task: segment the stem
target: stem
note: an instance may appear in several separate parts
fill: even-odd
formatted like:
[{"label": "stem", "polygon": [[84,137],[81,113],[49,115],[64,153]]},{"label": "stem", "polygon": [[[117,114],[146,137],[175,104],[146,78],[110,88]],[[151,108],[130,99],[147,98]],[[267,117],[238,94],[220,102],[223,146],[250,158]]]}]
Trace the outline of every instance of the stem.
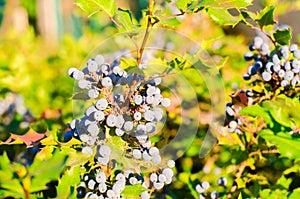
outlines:
[{"label": "stem", "polygon": [[150,28],[154,25],[151,22],[153,8],[154,0],[149,0],[148,7],[148,18],[147,25],[145,33],[141,46],[138,51],[139,51],[137,57],[137,65],[140,65],[143,54],[147,40],[149,36],[150,30]]},{"label": "stem", "polygon": [[110,17],[110,20],[118,27],[116,28],[120,28],[119,29],[123,27],[112,17]]},{"label": "stem", "polygon": [[[238,167],[238,168],[237,172],[235,176],[235,180],[241,177],[242,174],[244,170],[247,165],[247,160],[244,160]],[[230,199],[233,198],[233,195],[237,188],[237,185],[233,185],[235,186],[232,186],[230,190],[228,195],[227,195],[226,199]]]}]

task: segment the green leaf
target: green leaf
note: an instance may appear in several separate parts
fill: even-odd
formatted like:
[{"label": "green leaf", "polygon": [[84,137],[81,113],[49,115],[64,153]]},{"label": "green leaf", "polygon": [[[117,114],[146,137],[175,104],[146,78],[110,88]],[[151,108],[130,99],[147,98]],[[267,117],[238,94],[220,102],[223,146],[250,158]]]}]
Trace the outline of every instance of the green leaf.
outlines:
[{"label": "green leaf", "polygon": [[89,14],[89,17],[95,14],[101,10],[99,6],[92,1],[86,0],[77,0],[76,3],[76,5]]},{"label": "green leaf", "polygon": [[282,30],[278,29],[276,30],[273,35],[276,42],[282,45],[289,45],[291,38],[291,32],[289,28],[287,29]]},{"label": "green leaf", "polygon": [[241,19],[241,17],[237,16],[233,16],[229,13],[227,9],[211,8],[209,8],[207,12],[211,19],[216,23],[220,25],[230,25],[235,26]]},{"label": "green leaf", "polygon": [[76,0],[76,5],[80,7],[83,10],[89,13],[89,16],[91,16],[101,10],[105,11],[110,17],[114,16],[116,9],[116,4],[115,0]]},{"label": "green leaf", "polygon": [[299,199],[300,197],[300,188],[296,188],[298,189],[294,189],[292,193],[290,194],[289,199]]},{"label": "green leaf", "polygon": [[138,196],[143,192],[147,190],[148,189],[144,188],[141,184],[137,184],[135,185],[126,185],[125,188],[121,194],[122,197],[125,198],[129,198],[127,199],[133,198],[137,198],[137,196]]},{"label": "green leaf", "polygon": [[282,107],[279,107],[275,109],[270,109],[269,111],[272,116],[276,122],[277,122],[282,125],[287,127],[291,127],[292,129],[293,125],[293,124],[291,120],[290,119],[288,112]]},{"label": "green leaf", "polygon": [[35,160],[28,170],[28,174],[32,179],[31,183],[30,192],[34,192],[38,191],[43,190],[46,188],[46,183],[50,182],[52,180],[57,180],[62,172],[65,168],[65,165],[67,157],[59,152],[55,152],[51,158],[44,160],[38,160],[40,159]]},{"label": "green leaf", "polygon": [[244,8],[252,4],[253,0],[221,0],[223,1],[215,0],[203,0],[197,5],[204,6],[210,8],[222,8],[224,9],[235,8],[237,9]]},{"label": "green leaf", "polygon": [[273,122],[272,119],[267,110],[266,110],[260,106],[256,105],[252,105],[254,106],[248,106],[242,109],[239,113],[242,115],[248,115],[254,117],[262,117],[266,123],[267,124],[271,126],[271,127],[273,126]]},{"label": "green leaf", "polygon": [[66,171],[59,181],[57,188],[57,193],[59,197],[64,198],[70,198],[71,195],[74,194],[74,191],[72,191],[72,187],[74,187],[79,184],[80,180],[80,166],[75,166],[77,167],[72,167]]},{"label": "green leaf", "polygon": [[173,18],[168,19],[164,20],[161,20],[162,25],[166,26],[173,27],[180,25],[182,23],[175,17]]},{"label": "green leaf", "polygon": [[138,26],[134,24],[136,21],[133,16],[131,12],[128,10],[124,10],[120,8],[118,8],[116,16],[116,21],[117,19],[118,23],[122,25],[123,32],[124,31],[129,31],[137,29]]},{"label": "green leaf", "polygon": [[271,130],[266,129],[258,133],[258,134],[266,140],[272,143],[276,144],[281,155],[292,159],[299,159],[300,157],[300,152],[299,154],[300,148],[300,140],[299,138],[295,138],[290,135],[287,133],[279,133],[275,135],[274,134]]},{"label": "green leaf", "polygon": [[255,19],[258,23],[261,28],[264,26],[275,24],[277,22],[274,19],[274,11],[275,7],[273,6],[269,7],[267,7],[260,11],[257,15]]},{"label": "green leaf", "polygon": [[189,0],[177,0],[177,2],[175,4],[179,10],[183,11],[186,10],[187,6],[187,5],[189,2]]}]

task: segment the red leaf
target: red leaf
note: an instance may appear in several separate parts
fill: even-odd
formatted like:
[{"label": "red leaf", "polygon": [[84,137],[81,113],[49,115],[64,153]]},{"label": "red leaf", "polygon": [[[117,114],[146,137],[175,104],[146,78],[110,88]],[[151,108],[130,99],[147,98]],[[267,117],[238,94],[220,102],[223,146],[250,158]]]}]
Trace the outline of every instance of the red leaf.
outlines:
[{"label": "red leaf", "polygon": [[36,132],[32,129],[28,129],[30,130],[23,135],[11,134],[11,135],[5,142],[1,142],[1,144],[20,144],[25,143],[27,147],[30,146],[31,146],[37,143],[41,140],[48,136],[46,135],[48,134],[40,134]]}]

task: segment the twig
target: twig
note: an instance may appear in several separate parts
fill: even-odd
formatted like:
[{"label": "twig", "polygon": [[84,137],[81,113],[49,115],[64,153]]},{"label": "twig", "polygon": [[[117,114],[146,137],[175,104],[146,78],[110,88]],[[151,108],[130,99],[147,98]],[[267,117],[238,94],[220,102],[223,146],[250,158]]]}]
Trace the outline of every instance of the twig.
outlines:
[{"label": "twig", "polygon": [[150,28],[154,25],[151,23],[152,13],[152,12],[154,0],[149,0],[148,9],[148,18],[147,25],[144,37],[142,43],[141,47],[139,48],[139,52],[137,56],[137,65],[140,65],[143,54],[147,40],[149,36],[150,30]]},{"label": "twig", "polygon": [[[238,167],[238,168],[237,172],[235,176],[235,180],[241,177],[242,174],[244,170],[247,165],[247,160],[244,160]],[[233,194],[236,190],[237,189],[237,185],[233,185],[235,186],[232,186],[229,192],[229,193],[226,198],[229,199],[233,198]]]},{"label": "twig", "polygon": [[122,28],[122,24],[121,26],[113,17],[110,17],[110,19],[119,29]]}]

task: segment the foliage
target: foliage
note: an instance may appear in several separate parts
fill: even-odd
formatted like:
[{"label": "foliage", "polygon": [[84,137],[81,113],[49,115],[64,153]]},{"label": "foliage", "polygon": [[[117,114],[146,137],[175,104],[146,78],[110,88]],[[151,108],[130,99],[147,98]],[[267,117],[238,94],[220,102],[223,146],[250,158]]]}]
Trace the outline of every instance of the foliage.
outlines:
[{"label": "foliage", "polygon": [[[114,168],[112,160],[106,167],[96,162],[93,156],[98,149],[94,149],[89,153],[82,153],[83,149],[88,150],[85,143],[79,139],[71,123],[73,116],[71,102],[73,81],[66,77],[68,67],[81,64],[91,49],[96,46],[95,40],[101,40],[114,33],[120,33],[125,38],[121,43],[124,48],[133,48],[131,57],[124,57],[119,60],[120,67],[127,72],[132,71],[144,75],[142,69],[144,65],[158,66],[162,76],[171,76],[166,82],[181,89],[180,93],[186,97],[181,101],[169,90],[162,87],[162,94],[171,99],[171,106],[167,108],[167,121],[162,131],[150,139],[157,148],[162,148],[175,139],[178,128],[182,123],[181,107],[187,110],[184,114],[193,115],[196,108],[200,107],[200,112],[196,112],[197,122],[197,134],[186,151],[180,151],[180,147],[190,140],[184,140],[176,145],[181,156],[173,169],[175,176],[172,183],[167,185],[162,189],[147,189],[141,184],[127,183],[121,196],[125,198],[139,198],[145,191],[155,198],[299,198],[299,186],[299,144],[300,121],[299,80],[294,84],[289,80],[288,85],[282,84],[283,78],[278,78],[274,71],[264,69],[252,71],[256,62],[261,61],[265,68],[266,62],[276,62],[272,56],[278,55],[282,69],[286,62],[291,62],[299,58],[295,50],[290,50],[287,58],[282,51],[285,46],[292,49],[290,28],[278,28],[274,15],[277,11],[274,5],[269,5],[255,14],[246,8],[254,3],[250,0],[225,0],[221,2],[213,0],[194,1],[180,0],[174,2],[149,0],[147,9],[143,10],[141,18],[137,18],[131,8],[116,1],[104,0],[77,0],[76,5],[88,14],[89,22],[99,23],[101,31],[96,28],[96,34],[85,27],[83,36],[77,41],[69,36],[64,37],[60,48],[53,48],[49,52],[43,51],[45,44],[30,30],[17,40],[14,32],[7,35],[2,43],[0,62],[0,86],[2,99],[1,106],[8,108],[1,112],[0,123],[0,197],[5,198],[76,198],[86,176],[94,176],[101,171],[105,172],[108,184],[112,187],[118,173],[125,172],[120,164]],[[210,89],[212,85],[207,85],[207,76],[219,77],[219,70],[223,79],[226,93],[231,93],[233,82],[238,84],[230,95],[222,97],[231,102],[226,107],[227,115],[224,124],[217,124],[217,134],[218,142],[204,158],[199,158],[200,147],[206,143],[207,130],[211,125],[209,120],[214,109]],[[225,34],[224,30],[229,26],[233,27],[240,23],[260,32],[263,42],[271,46],[266,54],[260,45],[255,50],[255,41],[249,50],[254,50],[250,57],[251,65],[246,72],[248,80],[245,84],[240,76],[247,68],[242,54],[247,51],[244,36],[235,37]],[[115,128],[104,128],[109,148],[116,148],[120,157],[139,145],[137,141],[125,136],[114,136]],[[163,36],[154,28],[171,29],[183,33],[201,43],[201,48],[188,53],[179,38]],[[167,51],[175,51],[181,53],[171,55],[158,50],[149,58],[146,47],[152,43]],[[190,89],[176,85],[180,76],[172,76],[174,72],[179,73],[192,85]],[[191,89],[195,94],[198,104],[189,104],[188,97],[192,98]],[[134,177],[145,176],[144,181],[149,181],[149,174],[137,171]],[[114,47],[111,42],[107,49],[103,49],[108,55],[114,53]],[[34,18],[33,7],[24,1],[30,12],[30,17]],[[21,99],[16,93],[24,97],[26,105],[15,99]],[[205,59],[205,53],[210,53],[212,60]],[[270,79],[266,77],[264,72],[272,73]],[[164,169],[158,169],[155,173],[160,174]],[[238,14],[232,15],[232,9],[236,10]],[[278,12],[284,10],[278,5]],[[217,116],[222,118],[222,113]]]}]

